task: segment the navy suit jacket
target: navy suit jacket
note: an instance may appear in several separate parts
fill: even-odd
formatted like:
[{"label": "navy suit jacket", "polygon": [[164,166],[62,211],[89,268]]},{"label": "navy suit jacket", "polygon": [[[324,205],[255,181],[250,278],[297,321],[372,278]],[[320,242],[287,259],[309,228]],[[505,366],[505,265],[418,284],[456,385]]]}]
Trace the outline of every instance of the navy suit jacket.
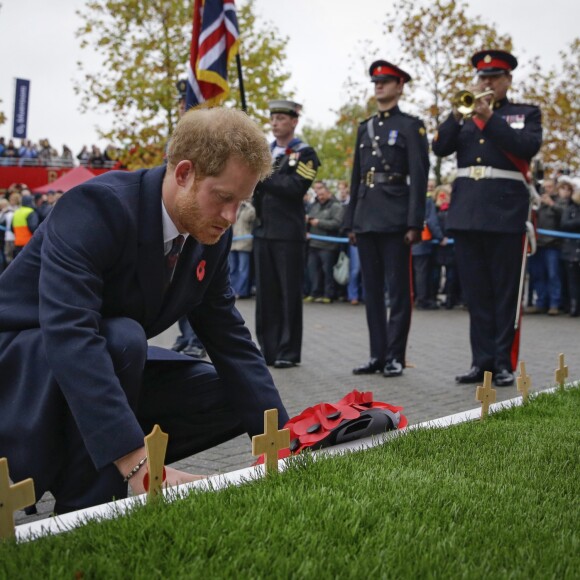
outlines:
[{"label": "navy suit jacket", "polygon": [[[109,172],[73,189],[62,198],[17,259],[0,277],[0,401],[4,401],[6,414],[10,412],[10,402],[17,400],[26,392],[32,397],[41,397],[49,381],[56,381],[74,417],[95,466],[100,468],[143,444],[143,433],[115,374],[105,340],[99,332],[101,319],[127,316],[141,325],[147,338],[157,335],[186,315],[206,348],[229,394],[232,408],[238,412],[243,424],[250,435],[263,432],[263,410],[278,407],[280,424],[284,424],[288,418],[270,374],[237,309],[229,280],[228,255],[231,243],[231,230],[216,245],[204,246],[189,236],[180,255],[170,289],[165,293],[161,195],[165,166],[150,170]],[[155,357],[180,358],[177,354],[156,348]],[[23,429],[29,428],[38,418],[21,417]],[[39,329],[42,340],[34,339]]]}]

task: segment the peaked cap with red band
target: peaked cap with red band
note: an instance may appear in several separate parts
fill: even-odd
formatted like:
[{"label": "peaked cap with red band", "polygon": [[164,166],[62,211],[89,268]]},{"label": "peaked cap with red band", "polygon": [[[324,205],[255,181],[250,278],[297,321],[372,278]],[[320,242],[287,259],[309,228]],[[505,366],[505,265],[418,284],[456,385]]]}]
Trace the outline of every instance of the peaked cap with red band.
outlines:
[{"label": "peaked cap with red band", "polygon": [[370,65],[369,72],[372,82],[383,82],[393,77],[403,79],[403,82],[406,83],[412,80],[411,76],[400,68],[385,60],[377,60]]},{"label": "peaked cap with red band", "polygon": [[[384,402],[374,401],[372,392],[361,392],[353,390],[336,403],[328,403],[324,402],[306,409],[296,416],[289,419],[284,427],[290,430],[291,443],[290,449],[282,450],[278,454],[280,459],[298,454],[306,448],[318,449],[374,435],[378,435],[387,431],[406,427],[408,419],[401,413],[403,407],[395,406]],[[262,455],[255,464],[263,463]]]},{"label": "peaked cap with red band", "polygon": [[478,52],[473,55],[471,60],[472,64],[477,70],[478,76],[485,76],[496,75],[502,73],[509,73],[517,67],[518,61],[513,55],[508,52],[500,50],[487,50]]}]

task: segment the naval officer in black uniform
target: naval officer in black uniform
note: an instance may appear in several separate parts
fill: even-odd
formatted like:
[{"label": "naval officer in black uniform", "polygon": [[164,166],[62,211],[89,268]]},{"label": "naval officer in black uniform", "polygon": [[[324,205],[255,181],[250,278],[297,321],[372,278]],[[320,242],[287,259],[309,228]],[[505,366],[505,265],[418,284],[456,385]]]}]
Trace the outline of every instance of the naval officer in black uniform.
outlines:
[{"label": "naval officer in black uniform", "polygon": [[[426,131],[421,120],[401,111],[398,106],[405,84],[412,79],[405,71],[387,61],[379,60],[372,64],[369,72],[374,86],[379,113],[359,124],[351,183],[351,196],[345,217],[345,227],[352,242],[358,246],[366,297],[365,302],[370,341],[370,360],[365,364],[352,370],[354,374],[371,374],[381,371],[386,377],[401,376],[405,363],[405,353],[411,317],[411,244],[418,242],[423,228],[429,164]],[[385,306],[385,279],[389,290],[390,312],[388,319]]]},{"label": "naval officer in black uniform", "polygon": [[273,163],[273,174],[258,184],[254,196],[256,215],[255,227],[253,231],[256,285],[256,336],[267,364],[282,369],[294,367],[301,361],[302,329],[302,295],[304,264],[304,250],[306,232],[303,199],[314,179],[320,164],[314,149],[294,136],[302,105],[288,100],[275,100],[270,103],[271,125],[275,139],[271,144]]},{"label": "naval officer in black uniform", "polygon": [[471,370],[455,378],[458,383],[474,383],[482,380],[484,371],[493,371],[495,386],[511,386],[517,362],[519,337],[514,329],[525,230],[530,198],[528,186],[525,179],[531,158],[539,151],[542,140],[541,113],[535,105],[511,103],[506,96],[518,61],[509,53],[498,49],[477,52],[471,59],[478,78],[475,93],[491,90],[494,94],[476,99],[472,118],[464,118],[456,107],[439,128],[433,143],[433,152],[440,157],[457,152],[458,169],[446,225],[455,239],[459,275],[470,315],[470,335],[472,354]]}]

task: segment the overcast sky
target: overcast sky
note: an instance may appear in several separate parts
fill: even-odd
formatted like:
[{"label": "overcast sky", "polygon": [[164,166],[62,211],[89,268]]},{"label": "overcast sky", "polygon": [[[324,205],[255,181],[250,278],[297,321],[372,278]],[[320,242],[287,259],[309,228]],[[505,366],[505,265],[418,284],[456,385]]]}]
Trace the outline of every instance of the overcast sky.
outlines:
[{"label": "overcast sky", "polygon": [[[12,128],[14,77],[31,80],[31,93],[29,115],[29,137],[35,141],[46,137],[60,150],[65,142],[77,153],[83,144],[98,143],[96,125],[107,128],[106,119],[96,111],[86,114],[79,113],[80,97],[73,93],[73,79],[80,78],[75,63],[82,59],[98,69],[99,62],[89,51],[81,51],[74,33],[80,23],[74,12],[85,4],[82,0],[0,0],[0,38],[3,46],[0,69],[0,108],[8,116],[8,122],[0,127],[0,136],[10,137]],[[282,36],[288,37],[287,62],[292,74],[290,85],[304,106],[305,120],[328,126],[334,121],[334,112],[345,100],[344,80],[350,72],[363,79],[365,71],[360,63],[362,41],[370,39],[383,58],[398,60],[397,47],[387,40],[383,32],[389,0],[256,0],[256,9],[261,18],[272,23]],[[538,55],[545,67],[557,63],[559,51],[567,48],[579,31],[580,2],[569,0],[468,0],[468,13],[472,16],[480,15],[489,24],[495,24],[501,34],[510,33],[514,42],[514,51],[522,62]],[[516,71],[513,82],[519,80]]]}]

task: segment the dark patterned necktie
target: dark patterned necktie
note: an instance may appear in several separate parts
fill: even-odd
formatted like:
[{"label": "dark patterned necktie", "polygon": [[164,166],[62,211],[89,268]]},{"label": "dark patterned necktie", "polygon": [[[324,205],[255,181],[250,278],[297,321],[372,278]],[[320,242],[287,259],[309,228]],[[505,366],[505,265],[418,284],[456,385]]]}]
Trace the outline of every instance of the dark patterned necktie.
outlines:
[{"label": "dark patterned necktie", "polygon": [[169,252],[165,257],[166,277],[167,283],[168,285],[171,281],[174,273],[178,258],[184,244],[185,238],[183,235],[178,235],[173,241],[172,246]]}]

